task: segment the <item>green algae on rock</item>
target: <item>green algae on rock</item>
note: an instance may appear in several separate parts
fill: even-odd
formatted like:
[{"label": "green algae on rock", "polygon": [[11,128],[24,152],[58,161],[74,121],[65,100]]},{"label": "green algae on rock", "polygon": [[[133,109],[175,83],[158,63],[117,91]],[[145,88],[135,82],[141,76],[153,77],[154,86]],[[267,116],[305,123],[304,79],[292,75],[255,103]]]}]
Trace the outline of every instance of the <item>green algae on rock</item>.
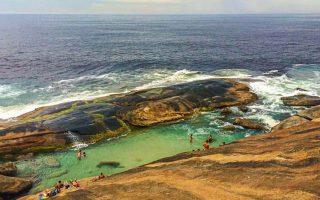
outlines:
[{"label": "green algae on rock", "polygon": [[142,127],[151,126],[156,124],[181,120],[186,118],[203,109],[210,110],[232,106],[239,106],[248,104],[257,100],[257,95],[249,91],[249,87],[242,83],[237,82],[233,80],[217,79],[209,79],[211,80],[196,81],[162,88],[158,88],[136,91],[126,94],[113,95],[89,101],[78,101],[40,108],[16,118],[16,121],[11,122],[6,125],[2,125],[4,128],[0,130],[0,156],[11,155],[18,155],[22,153],[50,151],[67,147],[73,142],[64,134],[69,131],[79,135],[84,141],[95,142],[107,138],[111,138],[119,136],[129,131],[131,126]]}]

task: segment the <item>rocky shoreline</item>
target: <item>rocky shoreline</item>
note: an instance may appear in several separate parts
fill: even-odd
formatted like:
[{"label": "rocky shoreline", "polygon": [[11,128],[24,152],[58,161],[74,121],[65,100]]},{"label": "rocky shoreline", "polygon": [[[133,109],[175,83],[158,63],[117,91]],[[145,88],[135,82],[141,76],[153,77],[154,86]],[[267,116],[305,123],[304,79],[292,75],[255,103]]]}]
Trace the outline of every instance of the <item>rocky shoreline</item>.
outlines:
[{"label": "rocky shoreline", "polygon": [[[107,199],[146,197],[154,197],[154,199],[165,199],[165,196],[154,196],[148,192],[148,196],[141,196],[143,192],[147,188],[166,191],[177,198],[208,199],[193,190],[191,177],[195,176],[212,178],[214,183],[223,183],[225,194],[220,190],[208,188],[229,199],[254,199],[259,198],[270,199],[278,199],[271,193],[266,190],[272,186],[266,185],[262,180],[254,180],[254,188],[263,193],[256,193],[242,185],[238,185],[243,191],[227,189],[228,184],[241,182],[240,175],[247,175],[251,177],[265,177],[268,183],[276,177],[290,180],[291,172],[294,178],[301,179],[298,173],[305,173],[299,170],[312,170],[316,175],[320,173],[313,169],[314,165],[319,166],[318,160],[308,154],[317,154],[311,147],[319,148],[318,143],[307,144],[311,134],[315,142],[320,129],[320,107],[315,105],[319,102],[315,96],[298,95],[298,96],[283,98],[284,104],[296,106],[315,106],[300,112],[296,115],[285,120],[275,127],[271,133],[244,139],[238,142],[205,152],[195,152],[185,153],[158,161],[154,163],[113,176],[109,180],[76,192],[69,193],[62,199],[73,199],[81,196],[85,199],[96,199],[97,197],[92,191],[94,190]],[[94,143],[103,139],[115,137],[128,132],[133,128],[141,128],[169,122],[174,122],[188,118],[199,112],[222,109],[221,116],[232,115],[232,111],[222,108],[237,106],[244,113],[249,110],[244,106],[254,102],[258,99],[256,94],[252,93],[247,85],[231,79],[209,79],[211,80],[197,81],[161,88],[157,88],[109,96],[87,101],[80,101],[39,108],[31,112],[18,117],[12,121],[0,123],[0,157],[4,160],[28,159],[36,153],[59,150],[70,146],[72,142],[65,132],[70,131],[85,141]],[[283,182],[278,191],[281,197],[290,198],[295,195],[306,194],[311,199],[320,195],[314,191],[310,192],[292,186],[285,195],[285,185]],[[154,171],[161,174],[169,172],[168,176],[177,177],[177,181],[189,181],[191,189],[186,191],[178,187],[170,186],[171,179],[160,178],[158,183]],[[266,131],[264,124],[247,119],[237,117],[232,124],[250,129],[255,129]],[[17,188],[22,188],[9,196],[22,194],[30,187],[20,187],[22,181],[25,185],[29,180],[16,178]],[[125,182],[127,176],[136,179],[143,176],[150,176],[150,181],[147,177],[141,182],[133,183]],[[305,146],[311,149],[301,149],[297,155],[289,152],[290,148]],[[115,184],[126,190],[133,190],[128,194],[123,194],[116,189]],[[235,131],[234,125],[228,125],[228,127],[223,127],[224,131]],[[7,199],[8,195],[0,189],[0,197]],[[295,168],[299,168],[296,172],[288,171],[291,165]],[[106,186],[115,190],[108,190],[108,194],[103,192]],[[318,181],[320,176],[315,176],[312,180]],[[262,174],[262,170],[267,170],[268,174]],[[245,195],[241,193],[247,191],[251,194]],[[282,149],[276,145],[286,145]],[[10,176],[3,174],[5,180]],[[204,164],[207,160],[211,167]],[[180,164],[187,169],[179,168]],[[200,165],[201,170],[194,168]],[[186,177],[178,175],[183,173]],[[208,171],[208,167],[214,171]],[[201,183],[194,181],[196,185]],[[281,165],[282,161],[287,164]],[[295,156],[300,156],[298,160]],[[305,163],[303,166],[299,162]]]},{"label": "rocky shoreline", "polygon": [[[187,152],[170,157],[112,176],[100,181],[93,183],[88,179],[79,181],[84,186],[79,190],[68,190],[51,199],[84,199],[88,200],[101,199],[188,199],[192,200],[199,199],[228,199],[232,200],[247,199],[271,199],[314,200],[320,198],[320,122],[306,122],[297,126],[243,139],[234,143],[205,151]],[[21,200],[35,200],[36,195],[22,197]]]}]

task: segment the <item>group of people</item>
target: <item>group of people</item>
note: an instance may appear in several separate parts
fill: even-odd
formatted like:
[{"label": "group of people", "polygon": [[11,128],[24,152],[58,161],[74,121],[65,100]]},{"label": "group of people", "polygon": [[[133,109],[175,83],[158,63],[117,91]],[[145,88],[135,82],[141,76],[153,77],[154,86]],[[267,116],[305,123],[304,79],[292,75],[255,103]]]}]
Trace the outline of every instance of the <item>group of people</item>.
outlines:
[{"label": "group of people", "polygon": [[81,149],[80,148],[77,152],[77,159],[80,160],[81,160],[82,157],[86,157],[86,152],[83,151],[83,153]]},{"label": "group of people", "polygon": [[57,195],[57,194],[61,193],[61,192],[63,188],[68,189],[73,187],[75,188],[79,188],[80,186],[79,182],[75,179],[76,180],[65,181],[63,184],[60,179],[57,184],[51,189],[49,189],[45,190],[42,194],[39,195],[40,199],[40,200],[44,200]]},{"label": "group of people", "polygon": [[[80,187],[80,183],[75,179],[76,180],[65,181],[63,184],[60,179],[57,184],[51,189],[49,189],[45,190],[42,194],[39,195],[40,199],[40,200],[44,200],[57,195],[57,194],[61,193],[62,189],[67,189],[74,188],[78,189]],[[95,182],[97,181],[105,178],[106,177],[102,172],[96,177],[95,177],[90,181]]]},{"label": "group of people", "polygon": [[[209,135],[207,139],[203,144],[204,150],[209,150],[210,146],[210,143],[214,142],[216,140],[211,136],[213,135]],[[189,142],[192,143],[193,141],[193,134],[190,134],[189,137]],[[223,142],[222,145],[225,145],[225,142]]]}]

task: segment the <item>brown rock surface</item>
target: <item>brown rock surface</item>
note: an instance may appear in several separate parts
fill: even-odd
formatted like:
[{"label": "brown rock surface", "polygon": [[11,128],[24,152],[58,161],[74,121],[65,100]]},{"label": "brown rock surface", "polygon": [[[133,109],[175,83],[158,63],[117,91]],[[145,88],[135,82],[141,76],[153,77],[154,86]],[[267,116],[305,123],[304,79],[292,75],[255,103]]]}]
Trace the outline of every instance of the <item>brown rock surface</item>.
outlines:
[{"label": "brown rock surface", "polygon": [[313,119],[320,118],[320,106],[317,106],[310,108],[302,111],[297,114],[298,116],[308,119],[312,120]]},{"label": "brown rock surface", "polygon": [[10,162],[8,163],[0,164],[0,175],[11,176],[16,176],[17,172],[17,168],[15,164]]},{"label": "brown rock surface", "polygon": [[236,127],[232,125],[227,125],[223,126],[221,130],[224,131],[235,131],[236,129]]},{"label": "brown rock surface", "polygon": [[28,191],[32,186],[32,182],[28,180],[20,178],[15,177],[11,177],[0,175],[0,197],[2,197],[4,199],[13,199],[13,197],[24,193]]},{"label": "brown rock surface", "polygon": [[[67,191],[59,196],[52,198],[57,200],[86,199],[90,200],[97,199],[178,199],[199,199],[204,200],[226,199],[230,200],[255,199],[268,199],[313,200],[320,199],[320,138],[320,123],[309,122],[297,127],[246,138],[234,143],[205,151],[183,153],[116,175],[109,177],[104,180],[92,183],[87,180],[82,180],[83,189],[75,191]],[[22,197],[23,200],[33,200],[35,196]]]},{"label": "brown rock surface", "polygon": [[256,129],[261,130],[265,129],[265,126],[261,123],[257,122],[253,120],[241,118],[236,118],[234,122],[234,124],[239,125],[245,128],[252,129]]},{"label": "brown rock surface", "polygon": [[298,116],[293,116],[283,121],[271,129],[274,131],[279,130],[281,130],[287,128],[294,127],[292,126],[297,126],[303,123],[308,122],[310,121],[302,117]]},{"label": "brown rock surface", "polygon": [[283,101],[284,105],[291,106],[315,106],[320,105],[320,97],[316,96],[302,95],[297,95],[293,96],[287,97],[282,97],[281,100]]}]

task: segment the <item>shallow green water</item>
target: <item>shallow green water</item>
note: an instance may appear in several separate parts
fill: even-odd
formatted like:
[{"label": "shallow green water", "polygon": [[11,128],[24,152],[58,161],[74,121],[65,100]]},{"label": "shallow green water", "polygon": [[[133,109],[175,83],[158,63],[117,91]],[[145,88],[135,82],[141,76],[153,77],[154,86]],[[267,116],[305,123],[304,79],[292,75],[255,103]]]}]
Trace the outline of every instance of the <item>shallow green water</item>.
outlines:
[{"label": "shallow green water", "polygon": [[[113,174],[125,171],[132,168],[166,157],[174,155],[182,152],[191,151],[198,148],[202,149],[203,140],[204,142],[210,133],[216,140],[210,147],[215,147],[224,142],[228,143],[250,135],[258,133],[250,130],[239,129],[235,132],[221,132],[220,128],[226,123],[218,119],[219,113],[205,113],[188,120],[174,124],[169,124],[133,131],[126,136],[116,139],[99,143],[100,144],[90,145],[82,150],[86,151],[87,157],[78,162],[76,156],[76,150],[71,149],[61,152],[37,156],[34,160],[28,161],[23,161],[18,163],[18,168],[21,176],[32,176],[36,182],[36,186],[32,192],[38,191],[54,185],[59,180],[63,181],[73,179],[79,179],[98,175],[101,171],[107,174]],[[111,167],[105,167],[97,168],[96,165],[101,161],[113,161],[120,162],[120,167],[115,168]],[[60,163],[60,167],[50,167],[43,162],[48,159],[52,160],[56,160]],[[191,145],[187,136],[192,133],[195,137]]]}]

